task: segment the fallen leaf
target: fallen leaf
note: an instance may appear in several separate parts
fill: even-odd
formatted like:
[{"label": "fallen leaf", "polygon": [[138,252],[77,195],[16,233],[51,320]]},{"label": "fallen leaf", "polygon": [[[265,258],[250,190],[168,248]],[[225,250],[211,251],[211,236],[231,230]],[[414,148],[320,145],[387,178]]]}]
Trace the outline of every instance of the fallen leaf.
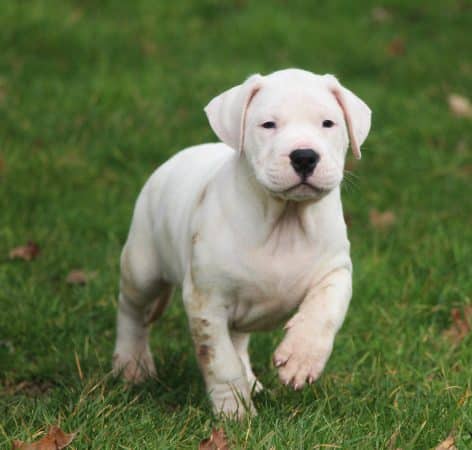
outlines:
[{"label": "fallen leaf", "polygon": [[66,280],[67,284],[77,285],[84,285],[97,276],[97,272],[89,272],[82,270],[73,270],[67,275]]},{"label": "fallen leaf", "polygon": [[458,117],[463,117],[472,118],[472,105],[469,99],[463,96],[456,94],[450,94],[448,97],[449,108],[454,115]]},{"label": "fallen leaf", "polygon": [[380,230],[384,230],[390,228],[394,225],[396,221],[396,217],[393,211],[388,210],[383,212],[379,212],[379,211],[375,209],[371,209],[369,213],[369,218],[371,226],[376,229]]},{"label": "fallen leaf", "polygon": [[450,435],[441,443],[434,449],[437,450],[457,450],[457,448],[455,445],[455,440],[453,436],[451,435]]},{"label": "fallen leaf", "polygon": [[10,395],[20,394],[25,395],[31,397],[37,397],[46,393],[52,389],[55,385],[51,381],[45,380],[24,380],[22,381],[13,383],[7,382],[5,386],[5,391]]},{"label": "fallen leaf", "polygon": [[459,167],[456,173],[458,176],[467,178],[468,180],[472,174],[472,164],[466,164],[460,167]]},{"label": "fallen leaf", "polygon": [[143,40],[141,43],[141,49],[143,53],[147,56],[155,56],[157,52],[157,47],[156,43],[150,40]]},{"label": "fallen leaf", "polygon": [[374,7],[371,12],[371,16],[373,21],[379,23],[384,23],[390,21],[392,18],[392,13],[387,9],[384,7],[380,6],[378,7]]},{"label": "fallen leaf", "polygon": [[386,49],[388,54],[391,56],[401,56],[405,54],[406,46],[405,41],[404,39],[400,37],[396,37],[388,44]]},{"label": "fallen leaf", "polygon": [[17,440],[13,441],[13,449],[24,450],[60,450],[68,446],[76,436],[76,433],[72,433],[68,434],[63,432],[58,426],[51,426],[47,434],[41,439],[35,442],[31,443],[26,443],[22,441]]},{"label": "fallen leaf", "polygon": [[452,323],[450,327],[443,332],[443,337],[447,339],[450,343],[454,345],[458,345],[471,331],[472,327],[472,305],[466,305],[462,311],[456,307],[451,310],[451,315]]},{"label": "fallen leaf", "polygon": [[73,25],[80,21],[83,17],[83,11],[79,9],[74,9],[67,19],[67,24],[72,25]]},{"label": "fallen leaf", "polygon": [[201,441],[199,445],[199,450],[229,450],[228,441],[227,443],[227,438],[223,429],[222,428],[218,429],[213,428],[212,432],[210,437],[206,439]]},{"label": "fallen leaf", "polygon": [[40,252],[40,248],[38,244],[30,240],[26,245],[17,247],[13,249],[9,252],[9,257],[12,259],[22,259],[26,261],[30,261],[36,258]]}]

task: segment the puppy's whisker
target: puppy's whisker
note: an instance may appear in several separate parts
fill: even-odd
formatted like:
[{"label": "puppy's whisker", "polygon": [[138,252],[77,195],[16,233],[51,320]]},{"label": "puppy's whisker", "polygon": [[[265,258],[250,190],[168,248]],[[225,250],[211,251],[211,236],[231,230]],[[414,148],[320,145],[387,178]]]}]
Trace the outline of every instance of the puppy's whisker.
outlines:
[{"label": "puppy's whisker", "polygon": [[352,181],[345,178],[343,181],[343,183],[341,185],[341,189],[343,189],[347,192],[358,192],[360,191],[360,187],[354,183]]},{"label": "puppy's whisker", "polygon": [[349,171],[344,171],[344,175],[345,179],[348,179],[357,181],[361,179],[359,176]]},{"label": "puppy's whisker", "polygon": [[353,172],[348,170],[344,170],[344,174],[349,177],[354,177],[352,178],[360,179],[360,177],[356,174]]},{"label": "puppy's whisker", "polygon": [[359,181],[351,178],[349,177],[344,177],[344,181],[349,184],[357,186],[359,183]]}]

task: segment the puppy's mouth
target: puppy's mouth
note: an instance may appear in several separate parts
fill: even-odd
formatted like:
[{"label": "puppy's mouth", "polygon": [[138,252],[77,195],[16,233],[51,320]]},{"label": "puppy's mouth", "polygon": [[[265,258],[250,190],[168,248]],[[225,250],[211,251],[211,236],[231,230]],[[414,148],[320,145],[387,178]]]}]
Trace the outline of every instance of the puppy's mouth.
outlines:
[{"label": "puppy's mouth", "polygon": [[319,187],[305,181],[296,184],[281,192],[284,193],[289,193],[300,188],[305,190],[312,191],[318,194],[323,194],[327,192],[328,192],[328,190],[324,188]]},{"label": "puppy's mouth", "polygon": [[289,199],[301,201],[312,199],[317,199],[324,197],[331,189],[322,188],[318,186],[312,184],[305,181],[302,181],[293,185],[288,188],[279,190],[267,190],[268,192],[276,197],[283,199]]}]

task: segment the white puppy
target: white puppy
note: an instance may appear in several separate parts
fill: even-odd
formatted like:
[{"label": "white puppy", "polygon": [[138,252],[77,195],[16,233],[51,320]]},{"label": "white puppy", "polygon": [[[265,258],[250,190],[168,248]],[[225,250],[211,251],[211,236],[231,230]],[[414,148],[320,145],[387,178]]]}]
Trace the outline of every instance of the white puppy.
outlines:
[{"label": "white puppy", "polygon": [[148,342],[148,324],[162,313],[176,285],[182,285],[184,303],[198,359],[215,412],[241,416],[247,411],[254,412],[250,392],[262,388],[251,368],[248,353],[249,332],[273,328],[297,307],[298,311],[285,325],[286,335],[273,356],[281,381],[298,389],[319,377],[332,351],[334,338],[344,319],[351,296],[351,260],[340,196],[340,186],[349,139],[355,156],[360,159],[360,147],[369,132],[371,112],[367,105],[330,75],[319,76],[299,69],[287,69],[265,76],[253,75],[243,83],[214,98],[205,109],[212,128],[223,143],[204,144],[181,151],[155,171],[143,188],[137,201],[128,238],[122,254],[117,339],[114,357],[114,370],[129,380],[138,381],[156,372]]}]

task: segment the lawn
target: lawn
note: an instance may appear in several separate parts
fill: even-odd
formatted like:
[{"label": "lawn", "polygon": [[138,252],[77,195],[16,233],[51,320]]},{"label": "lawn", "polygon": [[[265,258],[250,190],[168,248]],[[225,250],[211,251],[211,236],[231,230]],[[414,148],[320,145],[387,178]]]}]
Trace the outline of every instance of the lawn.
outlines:
[{"label": "lawn", "polygon": [[[472,94],[471,32],[472,10],[466,1],[386,1],[382,10],[373,1],[260,1],[44,0],[1,2],[0,18],[0,448],[9,448],[12,439],[33,440],[51,424],[59,423],[65,431],[79,431],[70,449],[195,449],[215,425],[224,427],[233,449],[432,449],[452,433],[460,450],[472,448],[472,335],[454,344],[442,334],[452,325],[451,310],[472,304],[471,118],[454,116],[448,105],[449,94]],[[151,336],[159,379],[131,389],[110,377],[117,292],[119,254],[127,233],[133,205],[142,184],[157,165],[185,146],[215,139],[201,108],[217,93],[243,80],[248,74],[295,66],[319,73],[334,73],[373,108],[373,125],[359,163],[349,156],[351,175],[343,190],[354,265],[354,297],[324,375],[314,386],[295,393],[280,384],[270,360],[283,332],[255,334],[251,343],[253,366],[267,390],[254,399],[260,415],[238,424],[213,418],[192,348],[179,293]],[[33,261],[10,260],[9,250],[30,240],[39,244],[41,253]],[[67,284],[66,277],[73,268],[96,273],[85,286]],[[371,219],[373,209],[395,219],[383,227]]]}]

